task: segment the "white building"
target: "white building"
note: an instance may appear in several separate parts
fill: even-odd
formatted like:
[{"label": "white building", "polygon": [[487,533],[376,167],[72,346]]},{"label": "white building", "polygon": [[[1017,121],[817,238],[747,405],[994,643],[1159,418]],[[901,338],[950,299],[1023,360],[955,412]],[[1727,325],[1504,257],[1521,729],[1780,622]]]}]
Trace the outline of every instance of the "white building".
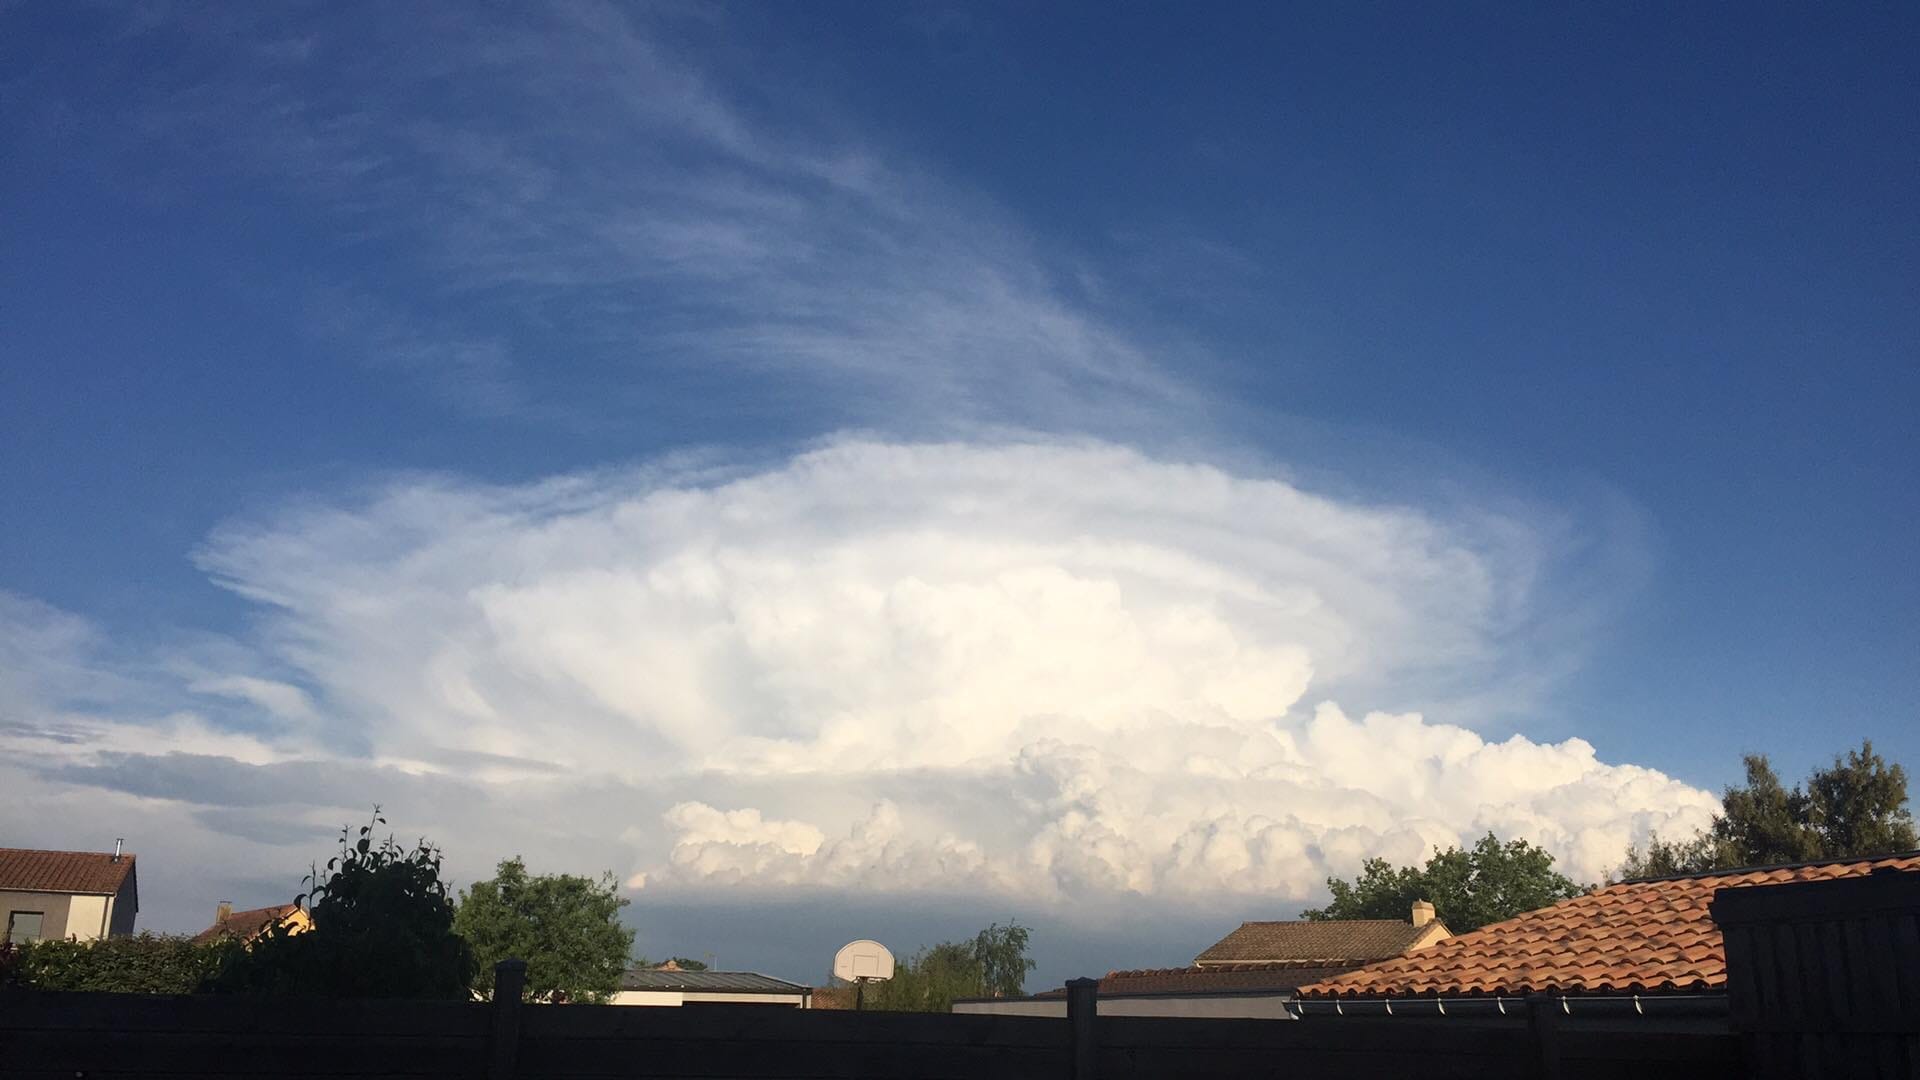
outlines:
[{"label": "white building", "polygon": [[676,1006],[699,1004],[745,1004],[811,1008],[812,988],[752,972],[691,971],[674,969],[637,968],[628,970],[621,979],[620,988],[609,1003],[619,1005]]}]

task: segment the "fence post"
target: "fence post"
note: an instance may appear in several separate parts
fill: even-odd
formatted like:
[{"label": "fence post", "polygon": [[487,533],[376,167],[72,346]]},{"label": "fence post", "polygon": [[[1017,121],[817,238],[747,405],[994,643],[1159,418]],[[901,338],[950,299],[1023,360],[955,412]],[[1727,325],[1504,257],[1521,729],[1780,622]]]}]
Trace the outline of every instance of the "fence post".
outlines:
[{"label": "fence post", "polygon": [[491,1040],[487,1080],[512,1080],[516,1072],[520,1018],[527,966],[523,959],[509,958],[496,964],[492,1009]]},{"label": "fence post", "polygon": [[1091,978],[1078,978],[1067,981],[1067,1009],[1072,1045],[1072,1080],[1098,1080],[1098,1049],[1097,1004],[1099,980]]},{"label": "fence post", "polygon": [[1561,1080],[1562,1075],[1558,1029],[1562,1006],[1558,998],[1546,993],[1527,994],[1529,1028],[1534,1040],[1538,1065],[1537,1076],[1544,1080]]}]

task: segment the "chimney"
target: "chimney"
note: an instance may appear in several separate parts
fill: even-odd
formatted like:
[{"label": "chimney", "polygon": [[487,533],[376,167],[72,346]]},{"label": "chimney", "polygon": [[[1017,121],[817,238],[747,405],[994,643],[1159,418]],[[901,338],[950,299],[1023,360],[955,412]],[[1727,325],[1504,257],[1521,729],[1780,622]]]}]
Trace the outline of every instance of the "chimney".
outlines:
[{"label": "chimney", "polygon": [[221,900],[217,902],[215,925],[217,926],[228,920],[232,913],[233,907],[231,900]]},{"label": "chimney", "polygon": [[121,856],[124,842],[124,838],[116,838],[113,860],[117,862]]},{"label": "chimney", "polygon": [[1416,928],[1425,927],[1436,919],[1436,912],[1433,904],[1424,900],[1419,900],[1412,903],[1411,916],[1411,923]]}]

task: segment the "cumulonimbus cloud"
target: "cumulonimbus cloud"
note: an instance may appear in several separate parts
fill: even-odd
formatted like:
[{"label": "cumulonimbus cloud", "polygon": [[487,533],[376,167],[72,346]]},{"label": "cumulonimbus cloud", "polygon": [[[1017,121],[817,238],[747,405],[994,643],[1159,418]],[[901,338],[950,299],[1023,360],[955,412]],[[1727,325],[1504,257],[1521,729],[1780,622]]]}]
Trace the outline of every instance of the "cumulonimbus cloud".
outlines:
[{"label": "cumulonimbus cloud", "polygon": [[[699,778],[695,795],[636,797],[625,830],[635,877],[657,887],[774,883],[813,887],[988,889],[1025,896],[1253,892],[1303,896],[1371,854],[1406,860],[1488,830],[1546,843],[1577,876],[1600,877],[1632,838],[1704,823],[1712,798],[1649,769],[1602,763],[1586,741],[1495,740],[1411,713],[1350,715],[1329,701],[1347,687],[1395,685],[1413,702],[1431,674],[1508,679],[1502,642],[1526,625],[1542,558],[1522,522],[1465,524],[1415,509],[1323,497],[1279,480],[1166,461],[1101,442],[903,445],[851,440],[756,469],[648,468],[500,488],[412,478],[361,501],[310,505],[221,529],[199,555],[215,578],[268,608],[254,647],[298,681],[312,713],[278,717],[280,738],[397,768],[507,784],[593,776],[655,792],[674,779]],[[197,684],[229,698],[240,683],[202,677]]]}]

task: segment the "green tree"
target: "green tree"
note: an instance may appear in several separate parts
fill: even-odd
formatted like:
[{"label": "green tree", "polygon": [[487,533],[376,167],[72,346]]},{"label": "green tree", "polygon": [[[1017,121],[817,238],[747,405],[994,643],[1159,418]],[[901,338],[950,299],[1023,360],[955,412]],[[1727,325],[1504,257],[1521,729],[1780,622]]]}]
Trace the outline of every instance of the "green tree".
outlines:
[{"label": "green tree", "polygon": [[1822,844],[1819,834],[1810,827],[1810,801],[1799,787],[1785,788],[1765,755],[1746,755],[1743,760],[1746,784],[1729,788],[1723,794],[1723,814],[1716,817],[1707,833],[1712,840],[1706,851],[1717,862],[1724,859],[1728,865],[1753,865],[1801,861],[1820,857]]},{"label": "green tree", "polygon": [[1835,759],[1831,767],[1815,770],[1802,785],[1786,788],[1764,755],[1744,756],[1745,783],[1724,790],[1721,809],[1708,828],[1685,840],[1669,841],[1652,836],[1644,849],[1631,846],[1617,876],[1624,879],[1833,858],[1863,857],[1911,850],[1920,845],[1907,803],[1907,778],[1902,766],[1886,762],[1866,740],[1861,747]]},{"label": "green tree", "polygon": [[1807,782],[1808,823],[1820,838],[1821,857],[1836,858],[1869,856],[1916,849],[1920,844],[1908,804],[1907,776],[1901,765],[1888,763],[1873,751],[1871,741],[1864,741],[1860,749],[1836,758],[1832,767],[1814,772]]},{"label": "green tree", "polygon": [[1714,838],[1706,832],[1699,832],[1689,840],[1668,841],[1655,834],[1651,835],[1644,850],[1630,845],[1625,860],[1614,876],[1616,880],[1657,877],[1696,873],[1712,868],[1719,862]]},{"label": "green tree", "polygon": [[897,964],[892,980],[867,986],[866,1001],[869,1008],[891,1011],[950,1012],[953,1001],[959,998],[1019,995],[1023,990],[1025,977],[1035,964],[1026,954],[1032,932],[1012,920],[1005,926],[995,923],[979,933],[971,941],[945,942],[925,948]]},{"label": "green tree", "polygon": [[1554,870],[1552,855],[1522,839],[1502,842],[1490,832],[1470,848],[1437,850],[1422,867],[1396,867],[1381,859],[1366,860],[1358,877],[1351,882],[1331,877],[1327,882],[1332,897],[1327,906],[1301,912],[1309,920],[1362,919],[1408,919],[1414,901],[1425,900],[1433,904],[1437,915],[1453,932],[1464,932],[1581,894],[1586,889]]},{"label": "green tree", "polygon": [[598,879],[562,874],[530,875],[520,857],[500,861],[494,879],[477,882],[462,893],[454,928],[470,943],[478,962],[475,990],[491,998],[495,963],[514,956],[528,963],[526,996],[529,1000],[603,1003],[615,993],[629,961],[635,933],[620,921],[620,911],[630,903],[619,895],[611,872]]},{"label": "green tree", "polygon": [[1018,996],[1023,993],[1025,976],[1035,967],[1035,962],[1027,956],[1031,930],[1011,920],[1005,926],[995,923],[978,933],[973,943],[972,956],[979,966],[985,996],[1006,997]]},{"label": "green tree", "polygon": [[475,961],[465,941],[454,932],[454,901],[441,877],[441,853],[423,838],[411,849],[400,847],[391,836],[375,842],[373,828],[386,823],[376,807],[371,823],[353,835],[342,829],[339,854],[308,876],[309,891],[294,898],[308,909],[313,926],[302,933],[280,924],[247,947],[231,951],[209,988],[223,992],[374,998],[469,998]]}]

